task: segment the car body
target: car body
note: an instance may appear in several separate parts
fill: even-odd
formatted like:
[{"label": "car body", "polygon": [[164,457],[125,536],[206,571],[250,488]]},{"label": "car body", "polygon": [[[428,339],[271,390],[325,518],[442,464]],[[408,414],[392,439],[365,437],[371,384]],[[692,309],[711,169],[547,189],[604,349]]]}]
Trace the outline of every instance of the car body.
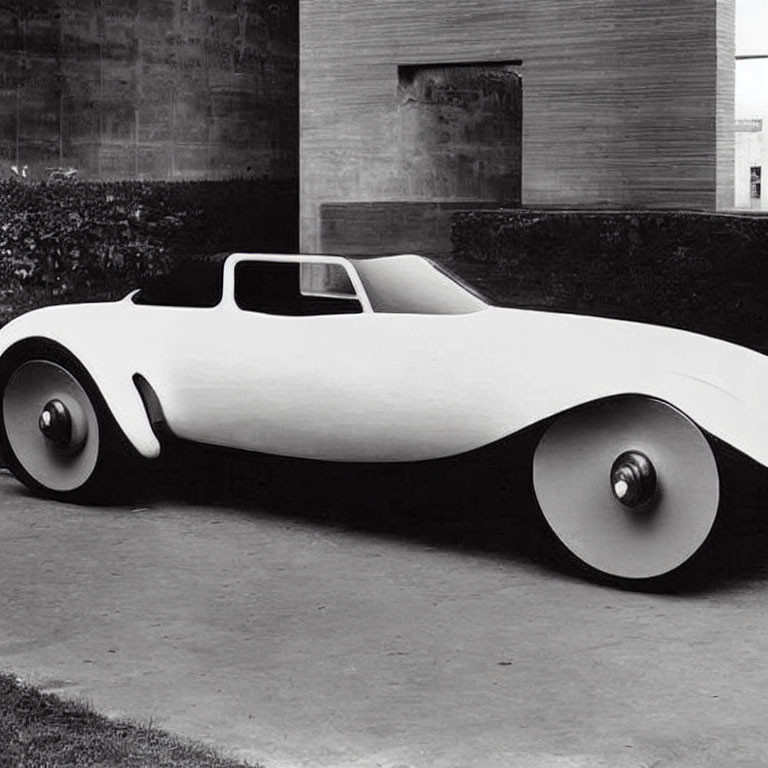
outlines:
[{"label": "car body", "polygon": [[[147,291],[133,292],[121,301],[51,307],[24,314],[0,330],[0,386],[5,388],[3,423],[41,407],[40,401],[28,405],[23,377],[12,387],[14,371],[30,360],[47,360],[45,349],[55,350],[52,364],[90,380],[83,387],[138,455],[151,460],[162,451],[156,427],[160,421],[177,437],[192,441],[290,457],[347,462],[406,462],[431,460],[466,453],[562,415],[598,411],[609,425],[619,402],[645,403],[631,419],[643,421],[642,408],[662,408],[681,416],[706,441],[707,432],[768,467],[768,358],[746,348],[692,333],[657,326],[586,316],[491,306],[436,265],[414,254],[375,258],[236,253],[209,262],[188,295]],[[617,566],[576,551],[577,556],[600,571],[626,578],[651,578],[675,569],[666,560],[659,573]],[[37,490],[74,497],[90,479],[48,483],[22,467],[21,478]],[[563,474],[544,458],[538,474]],[[36,451],[37,434],[23,438],[24,450]],[[675,435],[661,438],[664,450],[675,445]],[[716,467],[708,496],[719,492]],[[550,477],[552,493],[568,494]],[[708,534],[716,511],[705,514]],[[627,452],[633,450],[631,438],[623,438]],[[6,451],[14,453],[5,428]]]}]

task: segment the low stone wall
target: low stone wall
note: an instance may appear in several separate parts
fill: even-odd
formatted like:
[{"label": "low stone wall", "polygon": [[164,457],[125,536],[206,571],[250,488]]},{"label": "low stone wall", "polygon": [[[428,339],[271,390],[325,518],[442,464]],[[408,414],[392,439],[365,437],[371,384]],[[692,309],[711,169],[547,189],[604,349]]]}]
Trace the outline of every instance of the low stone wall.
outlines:
[{"label": "low stone wall", "polygon": [[187,182],[23,183],[15,181],[0,183],[0,325],[23,311],[47,304],[119,297],[140,282],[165,270],[180,256],[234,250],[271,251],[295,251],[298,246],[298,198],[296,185],[290,184],[236,180],[216,182]]},{"label": "low stone wall", "polygon": [[457,212],[452,219],[453,268],[497,303],[521,307],[539,308],[605,316],[666,325],[715,336],[768,352],[768,216],[726,215],[685,212],[617,212],[522,210]]}]

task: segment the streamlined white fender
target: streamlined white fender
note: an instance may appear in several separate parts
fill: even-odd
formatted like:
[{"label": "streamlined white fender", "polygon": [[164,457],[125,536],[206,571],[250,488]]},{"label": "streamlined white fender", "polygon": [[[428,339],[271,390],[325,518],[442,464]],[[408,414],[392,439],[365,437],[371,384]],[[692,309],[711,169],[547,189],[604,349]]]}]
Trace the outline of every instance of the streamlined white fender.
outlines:
[{"label": "streamlined white fender", "polygon": [[[436,459],[471,451],[512,435],[525,428],[590,403],[631,395],[668,404],[692,423],[768,467],[768,357],[720,340],[662,327],[583,316],[491,307],[430,263],[414,255],[359,260],[322,256],[234,254],[207,267],[211,291],[179,296],[166,281],[165,291],[135,293],[118,302],[53,307],[28,313],[0,330],[0,370],[11,376],[1,362],[33,340],[45,339],[71,354],[87,372],[122,433],[142,457],[155,458],[161,449],[134,378],[138,374],[150,385],[169,431],[186,440],[292,457],[349,462],[404,462]],[[25,452],[62,450],[51,441],[66,438],[66,423],[44,429],[35,422],[24,439]],[[46,490],[33,465],[18,474]],[[48,403],[27,403],[22,396],[23,407],[37,418]],[[40,391],[56,391],[55,376]],[[5,421],[17,405],[9,398]],[[14,440],[4,429],[6,450]]]},{"label": "streamlined white fender", "polygon": [[30,312],[16,319],[0,330],[0,358],[10,351],[31,346],[35,348],[49,344],[56,345],[76,358],[89,373],[125,436],[140,455],[147,459],[156,458],[160,453],[160,444],[151,427],[148,416],[140,395],[132,379],[136,361],[131,359],[131,350],[140,348],[141,344],[127,328],[120,330],[120,321],[103,321],[102,314],[109,317],[116,305],[112,303],[66,306],[55,306]]}]

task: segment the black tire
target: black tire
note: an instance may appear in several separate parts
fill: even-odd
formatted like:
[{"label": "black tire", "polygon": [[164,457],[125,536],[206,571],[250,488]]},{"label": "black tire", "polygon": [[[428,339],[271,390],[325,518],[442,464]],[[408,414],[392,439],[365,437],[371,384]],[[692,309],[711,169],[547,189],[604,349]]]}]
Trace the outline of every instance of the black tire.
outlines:
[{"label": "black tire", "polygon": [[[15,476],[35,494],[68,502],[91,503],[117,500],[124,492],[128,478],[136,466],[136,453],[117,424],[95,383],[81,362],[61,345],[46,339],[30,339],[14,345],[0,358],[0,445],[8,467]],[[71,423],[69,443],[56,442],[45,436],[38,422],[44,409],[54,400],[64,404],[65,415]]]}]

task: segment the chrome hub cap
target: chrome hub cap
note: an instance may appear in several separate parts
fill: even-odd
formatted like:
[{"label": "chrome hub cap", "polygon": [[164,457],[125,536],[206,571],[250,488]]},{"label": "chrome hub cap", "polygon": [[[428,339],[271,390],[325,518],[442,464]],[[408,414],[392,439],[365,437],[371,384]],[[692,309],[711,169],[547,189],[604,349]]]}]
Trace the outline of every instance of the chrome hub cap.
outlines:
[{"label": "chrome hub cap", "polygon": [[70,412],[60,399],[52,399],[46,403],[39,416],[38,425],[41,432],[52,444],[59,448],[65,449],[71,447],[72,437],[72,421]]},{"label": "chrome hub cap", "polygon": [[653,499],[656,492],[657,482],[656,473],[652,463],[646,455],[639,451],[628,451],[623,453],[617,458],[612,467],[610,477],[611,488],[614,498],[624,506],[631,510],[644,505]]}]

